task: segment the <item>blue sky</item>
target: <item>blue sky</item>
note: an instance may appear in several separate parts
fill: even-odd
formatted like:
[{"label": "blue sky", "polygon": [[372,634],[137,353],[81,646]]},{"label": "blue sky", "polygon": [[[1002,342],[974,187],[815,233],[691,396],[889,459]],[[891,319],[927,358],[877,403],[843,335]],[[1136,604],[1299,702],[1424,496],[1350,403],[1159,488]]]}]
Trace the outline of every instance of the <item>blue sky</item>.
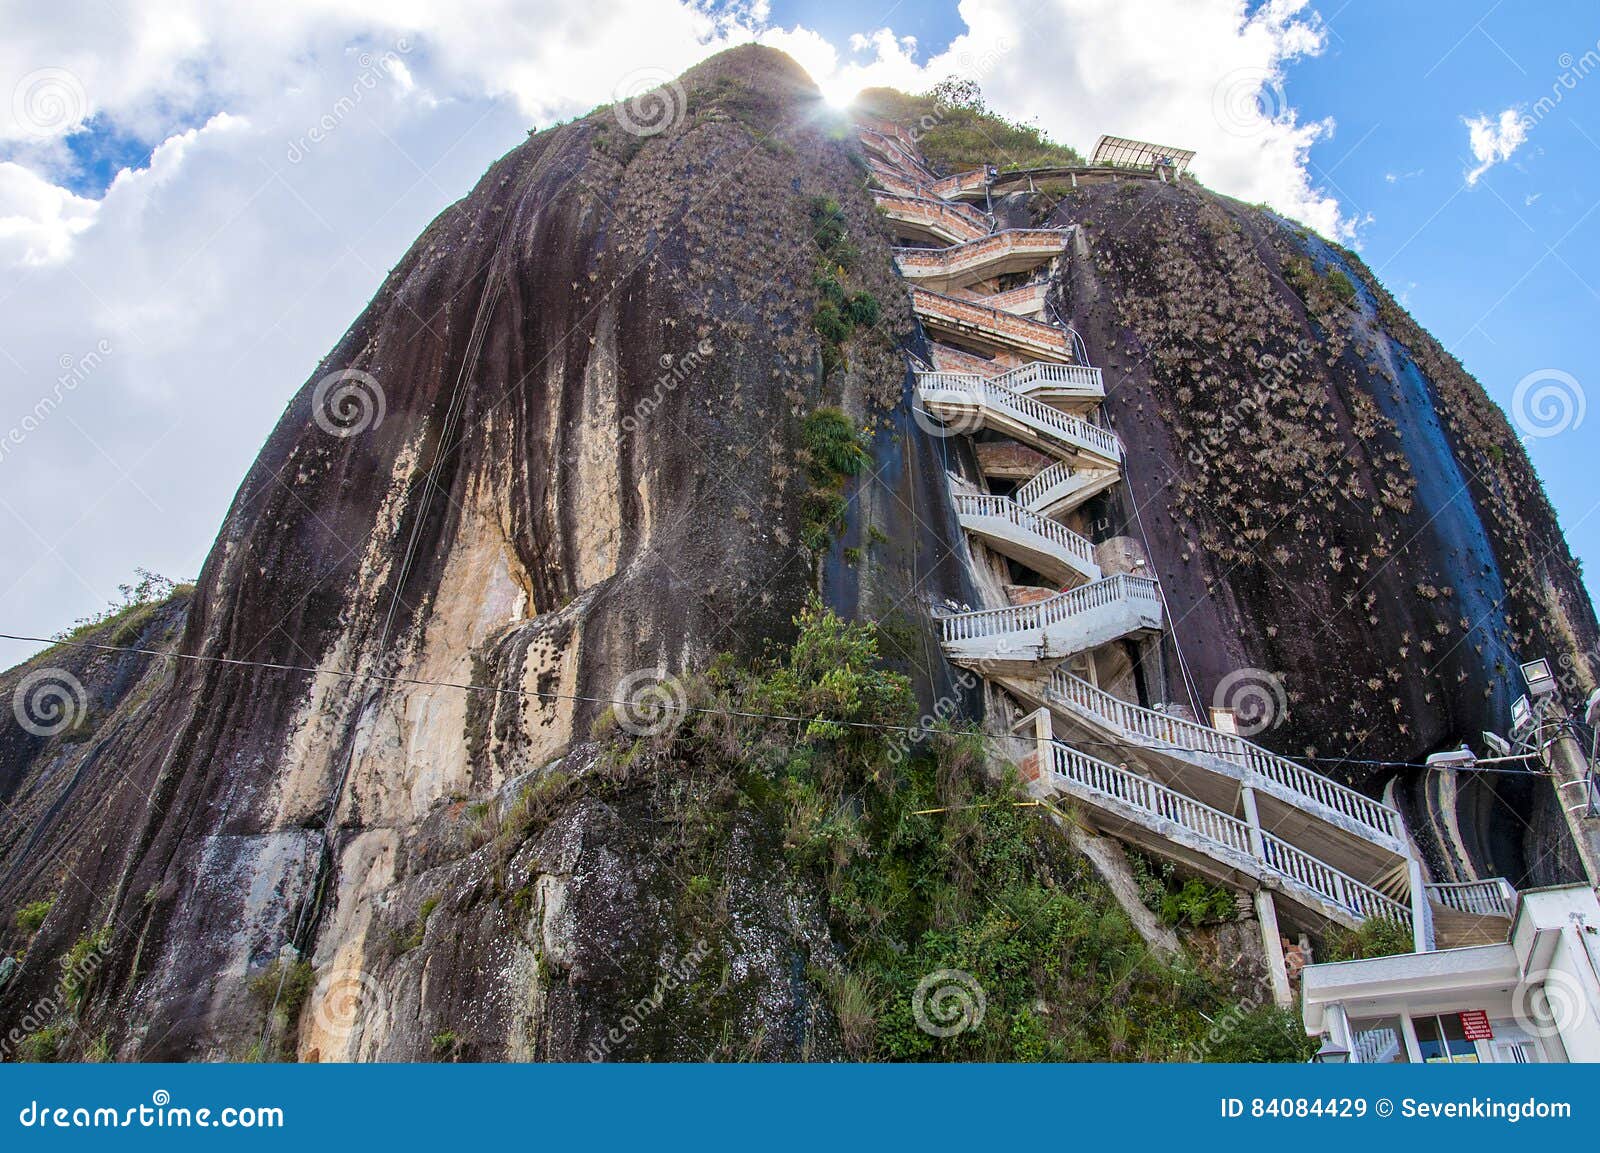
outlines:
[{"label": "blue sky", "polygon": [[[533,128],[653,86],[718,48],[757,37],[791,52],[835,98],[869,82],[919,88],[952,73],[974,74],[997,109],[1085,149],[1104,131],[1197,148],[1196,172],[1216,189],[1272,206],[1356,245],[1387,285],[1527,429],[1532,456],[1576,552],[1600,573],[1600,497],[1585,468],[1600,414],[1542,414],[1529,396],[1584,404],[1600,373],[1589,337],[1600,314],[1600,191],[1600,10],[1592,4],[1409,3],[1206,0],[1002,0],[725,4],[709,10],[671,0],[619,0],[577,18],[563,0],[466,0],[454,11],[397,13],[379,0],[286,0],[269,10],[238,0],[191,8],[153,3],[140,14],[0,3],[0,314],[0,527],[19,559],[0,575],[0,631],[50,633],[105,604],[138,564],[180,577],[196,573],[239,481],[286,404],[427,222]],[[63,395],[64,368],[95,362]],[[0,665],[24,656],[26,647],[0,644]],[[53,394],[46,420],[29,418]]]}]

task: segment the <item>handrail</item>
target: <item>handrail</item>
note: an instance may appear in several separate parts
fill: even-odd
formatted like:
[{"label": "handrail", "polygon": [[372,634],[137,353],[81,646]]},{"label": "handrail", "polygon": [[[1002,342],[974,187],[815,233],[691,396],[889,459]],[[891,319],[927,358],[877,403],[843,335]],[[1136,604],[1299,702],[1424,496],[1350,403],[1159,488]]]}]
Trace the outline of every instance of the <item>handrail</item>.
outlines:
[{"label": "handrail", "polygon": [[929,192],[937,196],[944,197],[970,189],[985,187],[988,183],[988,169],[978,168],[940,178],[927,186]]},{"label": "handrail", "polygon": [[[922,386],[921,391],[925,399],[932,399],[928,393],[939,392],[960,396],[978,407],[988,406],[1004,411],[1016,419],[1047,431],[1056,436],[1080,443],[1110,460],[1119,462],[1122,452],[1121,442],[1115,434],[1080,418],[1060,411],[1035,399],[983,378],[972,378],[961,382],[946,381]],[[919,373],[919,378],[937,375]]]},{"label": "handrail", "polygon": [[1398,842],[1402,836],[1401,816],[1397,810],[1245,739],[1184,718],[1134,705],[1098,688],[1070,673],[1059,669],[1052,675],[1047,692],[1051,699],[1097,717],[1118,730],[1149,745],[1175,752],[1200,752],[1240,766],[1248,778],[1257,776],[1277,787],[1277,791],[1308,799],[1361,825],[1366,829]]},{"label": "handrail", "polygon": [[1409,925],[1409,908],[1269,833],[1259,832],[1260,852],[1256,851],[1251,825],[1155,781],[1052,740],[1050,765],[1053,775],[1067,779],[1092,796],[1106,797],[1149,817],[1169,821],[1224,850],[1254,860],[1265,869],[1308,890],[1359,919],[1381,917]]},{"label": "handrail", "polygon": [[1116,574],[1032,603],[946,615],[939,618],[944,642],[951,642],[999,636],[1024,631],[1043,629],[1093,609],[1125,601],[1143,601],[1160,611],[1161,601],[1160,592],[1154,579]]},{"label": "handrail", "polygon": [[1104,395],[1103,374],[1101,368],[1080,364],[1063,364],[1041,361],[1034,361],[991,376],[981,374],[939,370],[919,373],[919,378],[929,384],[962,387],[987,381],[1024,395],[1050,385],[1062,385],[1089,390],[1100,396]]},{"label": "handrail", "polygon": [[1363,919],[1380,917],[1405,925],[1411,924],[1411,912],[1408,906],[1353,878],[1272,834],[1261,831],[1264,863],[1279,874],[1296,881]]},{"label": "handrail", "polygon": [[939,178],[933,172],[912,150],[895,137],[869,128],[859,128],[857,137],[870,147],[876,142],[881,142],[881,154],[887,157],[893,156],[891,163],[901,162],[922,177],[924,186],[929,186],[939,182]]},{"label": "handrail", "polygon": [[1438,883],[1429,883],[1424,886],[1427,895],[1444,907],[1464,913],[1510,918],[1513,914],[1517,897],[1516,891],[1509,881],[1497,877],[1477,881]]},{"label": "handrail", "polygon": [[1074,477],[1075,473],[1071,467],[1061,462],[1054,462],[1043,469],[1030,480],[1015,491],[1014,496],[1020,503],[1031,508],[1038,502],[1052,489],[1067,483]]},{"label": "handrail", "polygon": [[1115,799],[1153,816],[1168,820],[1246,857],[1252,856],[1249,827],[1245,822],[1157,782],[1083,753],[1066,745],[1051,741],[1052,771],[1090,790]]},{"label": "handrail", "polygon": [[[1021,316],[1032,316],[1043,311],[1051,284],[1050,279],[1040,279],[1025,283],[1016,287],[988,294],[973,293],[974,297]],[[971,292],[966,289],[956,289],[961,292]]]},{"label": "handrail", "polygon": [[1044,539],[1080,562],[1080,567],[1086,566],[1098,570],[1094,557],[1094,546],[1090,541],[1055,521],[1030,511],[1008,497],[985,494],[957,494],[953,497],[958,515],[1001,519],[1023,531]]}]

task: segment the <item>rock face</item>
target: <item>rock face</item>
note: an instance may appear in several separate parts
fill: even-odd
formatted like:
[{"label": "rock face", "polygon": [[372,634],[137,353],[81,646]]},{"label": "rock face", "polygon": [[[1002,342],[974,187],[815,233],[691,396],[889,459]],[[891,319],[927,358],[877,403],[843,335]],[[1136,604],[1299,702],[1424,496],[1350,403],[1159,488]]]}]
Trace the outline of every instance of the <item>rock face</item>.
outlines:
[{"label": "rock face", "polygon": [[[609,109],[531,137],[428,228],[293,402],[244,481],[194,592],[143,618],[134,637],[94,633],[89,642],[179,653],[179,658],[62,647],[0,677],[8,701],[33,672],[58,669],[83,686],[86,706],[62,732],[0,731],[0,911],[55,897],[0,1002],[7,1030],[57,988],[56,959],[83,942],[96,959],[76,993],[83,1031],[120,1059],[239,1059],[266,1047],[304,1059],[826,1058],[844,1051],[813,969],[832,947],[825,924],[758,829],[732,829],[724,954],[713,961],[673,933],[671,872],[638,802],[564,791],[563,781],[599,772],[589,726],[614,703],[674,692],[671,674],[789,637],[796,609],[815,586],[843,614],[881,620],[888,654],[926,702],[964,692],[929,634],[929,607],[975,600],[946,481],[946,447],[911,420],[902,348],[919,347],[851,137],[828,123],[812,86],[786,57],[754,47],[721,55],[658,93],[659,133]],[[1516,653],[1593,652],[1596,623],[1537,482],[1499,412],[1338,250],[1196,189],[1146,184],[1085,189],[1054,206],[1057,220],[1086,222],[1059,296],[1106,375],[1138,505],[1107,505],[1100,536],[1143,539],[1177,621],[1168,698],[1206,703],[1229,672],[1247,666],[1282,672],[1291,708],[1267,744],[1365,760],[1406,759],[1503,722]],[[806,414],[839,405],[870,433],[873,462],[831,538],[808,549]],[[834,201],[860,254],[854,277],[883,313],[831,358],[815,333],[816,204]],[[1485,868],[1520,877],[1560,868],[1474,796],[1451,799],[1462,829],[1435,846],[1443,869],[1462,846]],[[739,991],[723,1021],[688,1025],[669,1011],[680,988],[709,979]],[[1356,303],[1326,302],[1319,278],[1324,266],[1348,267]],[[1224,439],[1210,434],[1245,395],[1266,408]],[[1543,794],[1505,789],[1499,800],[1538,826]],[[1390,773],[1352,765],[1338,774],[1378,791]],[[1400,783],[1419,814],[1439,801],[1412,778]]]},{"label": "rock face", "polygon": [[1376,794],[1391,778],[1438,875],[1451,876],[1462,853],[1482,872],[1548,883],[1575,875],[1552,792],[1544,781],[1485,775],[1459,788],[1450,777],[1362,762],[1408,762],[1507,727],[1510,702],[1524,691],[1517,662],[1545,655],[1566,671],[1571,700],[1597,680],[1595,615],[1545,496],[1507,419],[1463,369],[1403,313],[1356,257],[1267,213],[1186,188],[1144,181],[1081,187],[1053,206],[1053,221],[1083,223],[1064,303],[1111,384],[1106,405],[1129,452],[1129,499],[1103,509],[1110,527],[1145,539],[1171,609],[1170,666],[1187,673],[1194,690],[1175,682],[1173,700],[1230,706],[1255,691],[1268,698],[1273,724],[1257,739]]}]

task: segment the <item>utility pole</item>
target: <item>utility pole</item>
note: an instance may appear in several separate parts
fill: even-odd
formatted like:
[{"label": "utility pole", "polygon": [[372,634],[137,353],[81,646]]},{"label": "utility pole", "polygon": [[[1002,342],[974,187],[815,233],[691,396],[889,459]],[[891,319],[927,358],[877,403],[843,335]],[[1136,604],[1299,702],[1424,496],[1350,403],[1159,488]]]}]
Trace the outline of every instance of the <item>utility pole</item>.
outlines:
[{"label": "utility pole", "polygon": [[1541,758],[1549,771],[1555,791],[1590,885],[1600,887],[1600,811],[1593,802],[1594,785],[1589,762],[1564,707],[1559,701],[1551,700],[1542,712],[1538,743]]}]

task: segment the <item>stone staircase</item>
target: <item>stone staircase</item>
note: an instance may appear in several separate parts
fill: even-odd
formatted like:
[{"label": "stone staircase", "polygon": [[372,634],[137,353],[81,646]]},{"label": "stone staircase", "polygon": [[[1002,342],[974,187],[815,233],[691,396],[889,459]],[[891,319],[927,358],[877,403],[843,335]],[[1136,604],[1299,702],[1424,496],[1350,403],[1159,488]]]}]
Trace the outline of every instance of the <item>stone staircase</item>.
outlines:
[{"label": "stone staircase", "polygon": [[925,408],[939,418],[961,429],[990,428],[1074,466],[1118,470],[1122,455],[1121,443],[1114,434],[1085,420],[987,379],[953,379],[953,374],[919,373],[918,396]]},{"label": "stone staircase", "polygon": [[1055,521],[1031,511],[1008,497],[985,494],[958,494],[952,497],[963,530],[983,539],[990,547],[1063,585],[1098,581],[1102,571],[1094,558],[1094,546],[1090,541]]},{"label": "stone staircase", "polygon": [[903,278],[929,290],[946,293],[995,277],[1034,270],[1060,257],[1070,236],[1070,230],[1042,229],[1005,229],[938,248],[898,247],[893,250],[894,259]]},{"label": "stone staircase", "polygon": [[[1018,484],[1010,494],[956,490],[951,501],[978,560],[992,552],[1038,574],[1055,588],[1005,585],[1011,603],[938,615],[942,646],[950,661],[973,669],[1027,709],[1036,737],[1022,767],[1036,793],[1070,799],[1084,820],[1217,881],[1254,891],[1265,944],[1278,960],[1275,995],[1288,996],[1273,897],[1305,928],[1383,918],[1410,927],[1420,948],[1504,937],[1513,895],[1503,881],[1426,887],[1397,810],[1258,745],[1200,722],[1131,703],[1066,670],[1065,661],[1086,661],[1089,673],[1117,641],[1140,645],[1165,629],[1165,604],[1156,581],[1137,574],[1139,555],[1120,544],[1114,573],[1090,540],[1059,521],[1120,482],[1125,455],[1115,434],[1090,419],[1106,395],[1102,372],[1086,363],[1082,343],[1048,308],[1052,270],[1067,257],[1071,229],[996,229],[993,219],[968,202],[987,203],[991,187],[1031,188],[1035,174],[979,169],[938,178],[921,159],[913,136],[886,121],[861,125],[879,205],[904,236],[931,246],[895,248],[894,257],[939,367],[917,370],[917,403],[952,435],[978,436],[979,483]],[[1114,751],[1115,762],[1094,757],[1078,746]],[[1107,667],[1127,667],[1120,649]]]},{"label": "stone staircase", "polygon": [[1313,915],[1352,928],[1375,916],[1410,927],[1411,908],[1268,832],[1123,767],[1098,759],[1058,741],[1041,741],[1032,767],[1037,788],[1049,795],[1066,795],[1094,811],[1091,819],[1127,841],[1143,845],[1164,856],[1182,855],[1191,867],[1212,879],[1242,887],[1266,884]]},{"label": "stone staircase", "polygon": [[979,669],[991,678],[1018,672],[1035,675],[1066,658],[1135,634],[1162,630],[1164,608],[1154,580],[1118,573],[1029,603],[943,615],[938,618],[944,650],[953,662]]},{"label": "stone staircase", "polygon": [[1487,880],[1455,883],[1428,884],[1425,889],[1429,902],[1436,948],[1454,948],[1503,943],[1508,939],[1517,898],[1516,890],[1504,878],[1492,878]]}]

